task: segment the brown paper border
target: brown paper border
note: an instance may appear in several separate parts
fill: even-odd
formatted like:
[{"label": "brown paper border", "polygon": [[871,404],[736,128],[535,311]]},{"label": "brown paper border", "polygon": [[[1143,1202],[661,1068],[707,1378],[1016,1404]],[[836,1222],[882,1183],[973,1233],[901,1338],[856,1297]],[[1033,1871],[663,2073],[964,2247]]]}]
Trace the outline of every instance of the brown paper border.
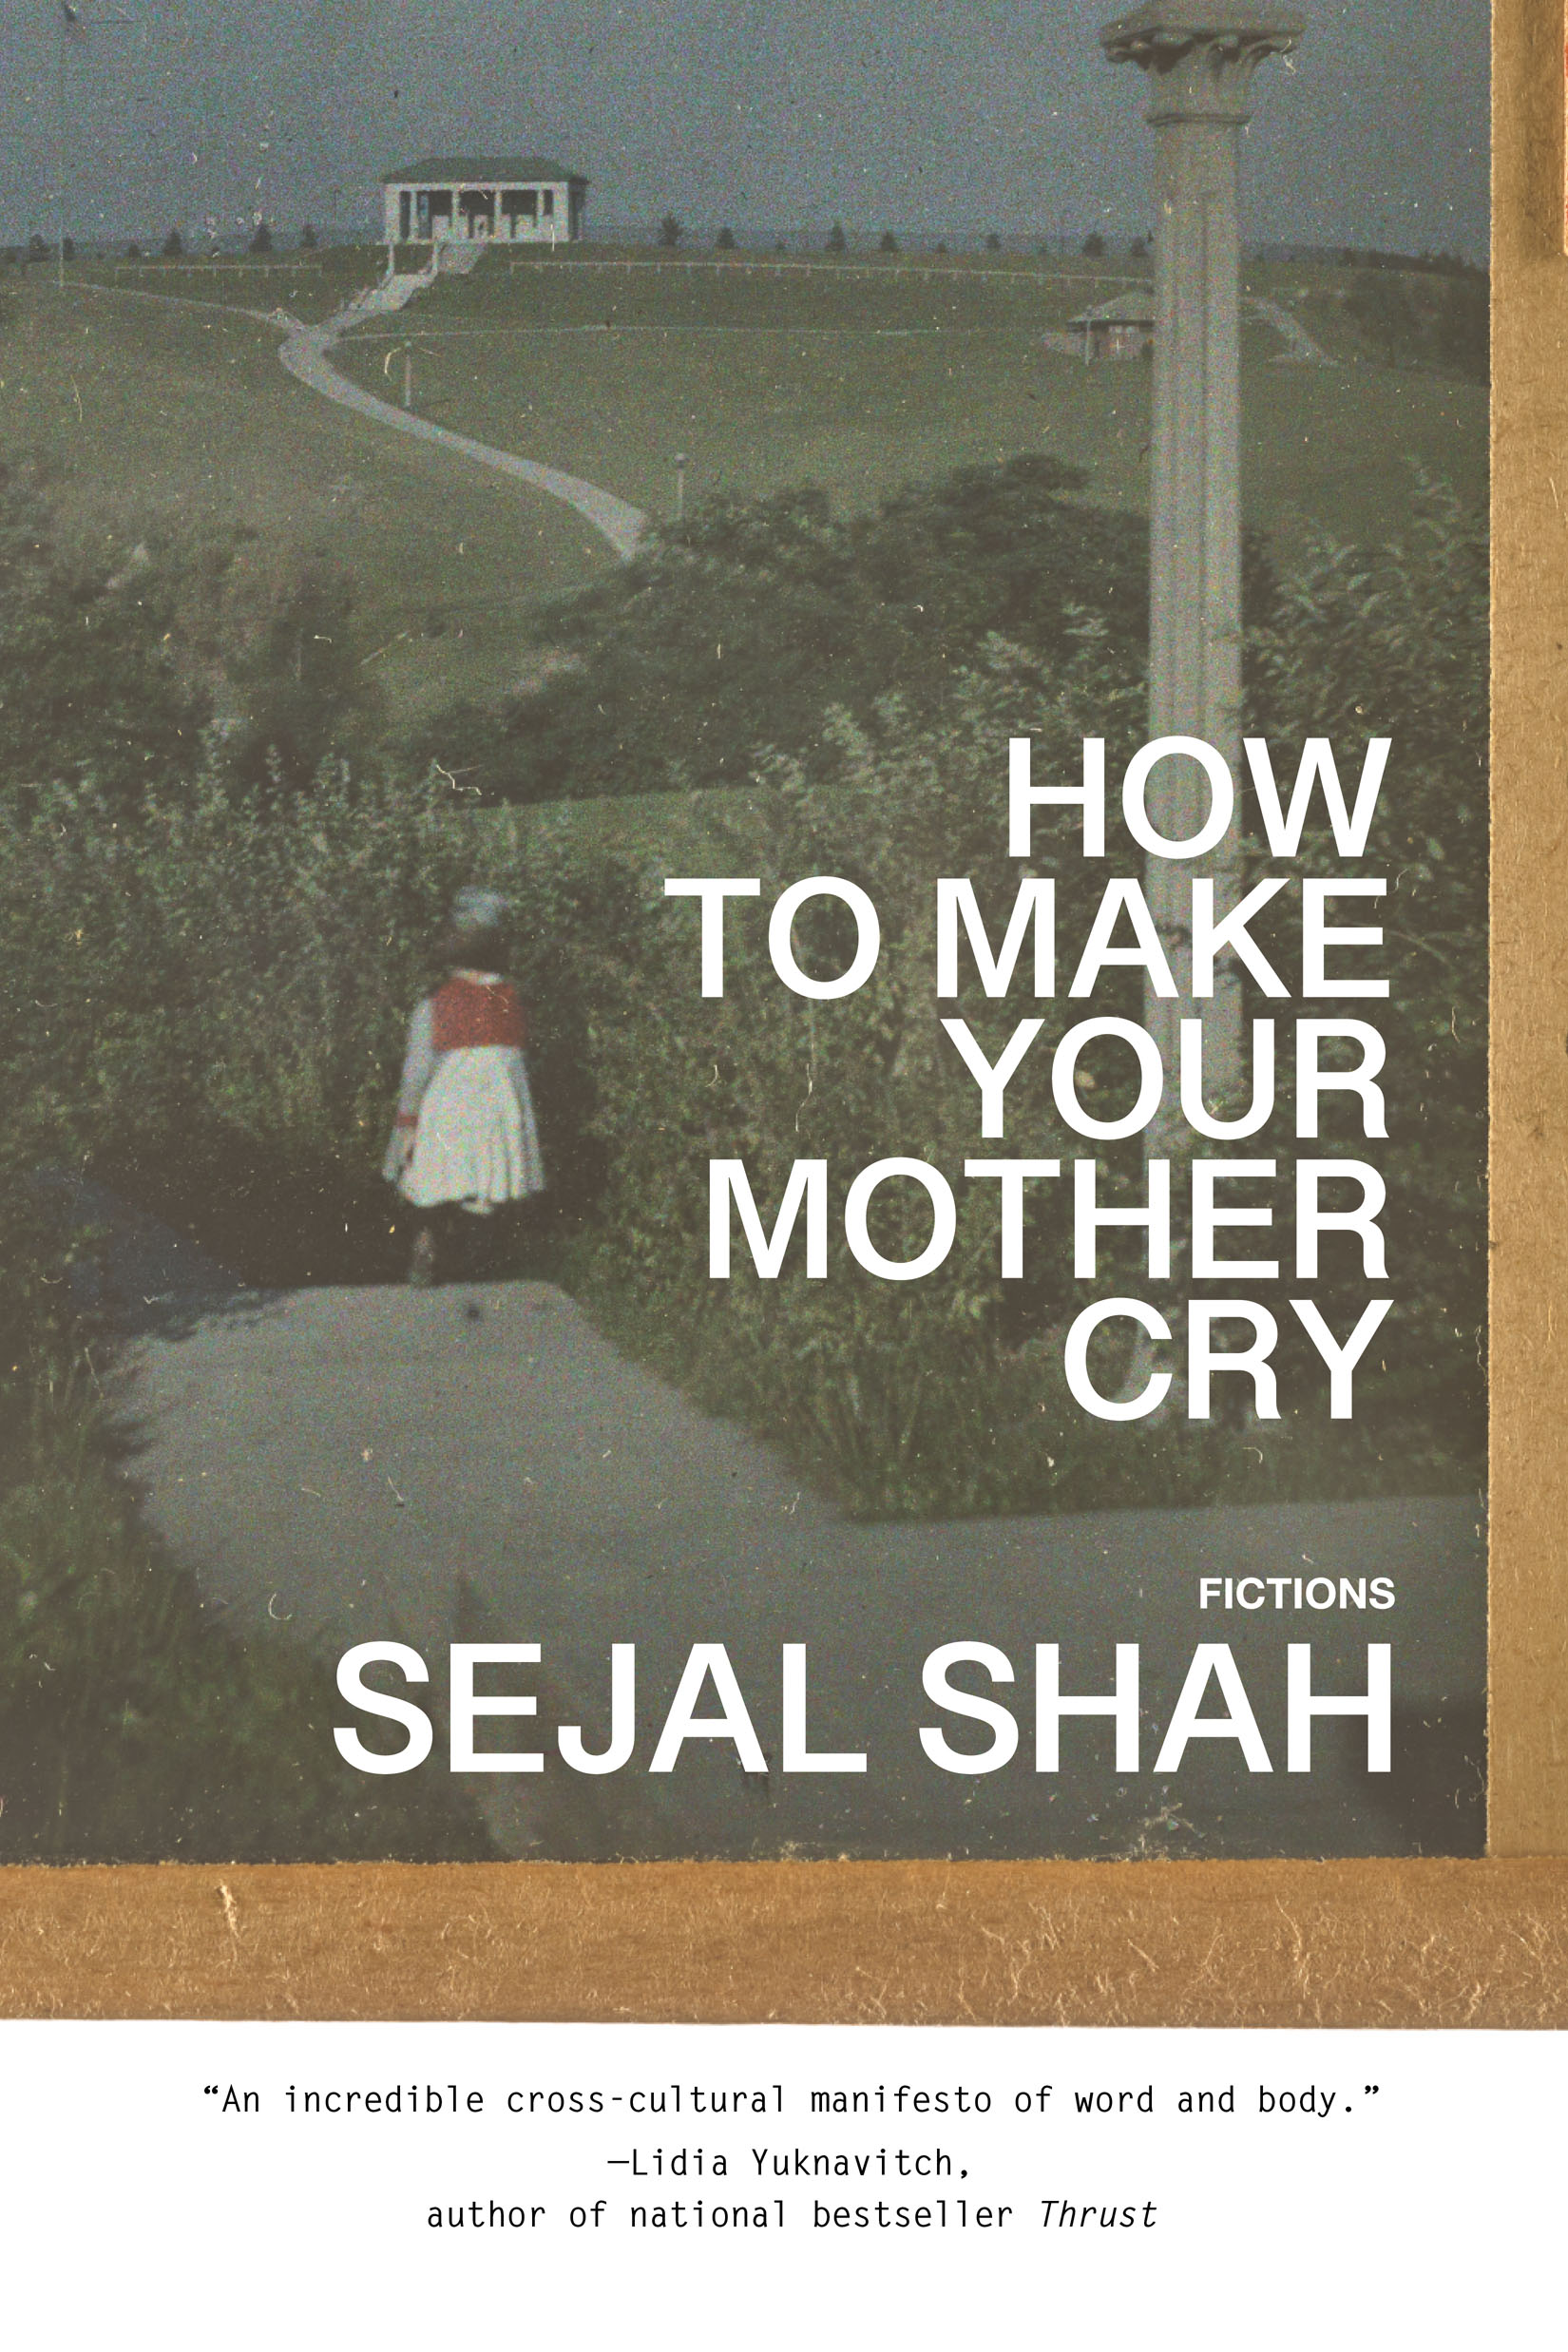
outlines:
[{"label": "brown paper border", "polygon": [[1568,1329],[1558,1329],[1568,1229],[1568,264],[1561,250],[1564,116],[1561,6],[1498,0],[1494,14],[1494,517],[1493,1295],[1490,1844],[1486,1862],[738,1864],[18,1868],[0,1874],[0,2013],[13,2017],[647,2019],[1161,2025],[1560,2026],[1568,2023],[1568,1456],[1561,1438]]}]

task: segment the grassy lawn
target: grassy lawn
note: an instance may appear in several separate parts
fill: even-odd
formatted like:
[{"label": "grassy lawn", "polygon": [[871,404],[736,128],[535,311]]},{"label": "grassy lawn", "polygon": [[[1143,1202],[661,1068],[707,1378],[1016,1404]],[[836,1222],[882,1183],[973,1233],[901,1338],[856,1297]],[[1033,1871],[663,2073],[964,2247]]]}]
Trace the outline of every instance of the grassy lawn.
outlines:
[{"label": "grassy lawn", "polygon": [[[1127,266],[911,255],[774,268],[753,256],[709,267],[592,247],[575,257],[511,263],[496,252],[470,279],[443,281],[400,318],[362,331],[338,347],[338,365],[368,389],[396,398],[410,345],[417,409],[436,421],[588,477],[659,516],[673,509],[676,452],[685,453],[687,492],[762,493],[812,479],[852,510],[907,483],[1035,449],[1082,467],[1097,504],[1146,507],[1149,371],[1135,362],[1086,367],[1044,347],[1078,309],[1132,283]],[[293,382],[277,364],[277,327],[239,314],[251,308],[322,316],[377,271],[375,250],[337,249],[269,268],[85,264],[63,295],[29,272],[0,323],[0,450],[35,449],[52,473],[64,527],[125,540],[250,533],[242,564],[277,579],[308,552],[343,564],[358,582],[362,640],[397,719],[459,695],[487,699],[532,676],[535,658],[519,644],[528,610],[614,559],[603,542],[562,505],[350,415]],[[1245,485],[1249,514],[1288,559],[1311,528],[1380,540],[1398,527],[1412,462],[1479,499],[1484,491],[1486,394],[1466,382],[1350,359],[1331,369],[1274,364],[1278,336],[1257,322],[1244,332]],[[1284,267],[1253,273],[1255,289],[1290,305],[1339,354],[1354,347],[1342,312],[1346,273]]]},{"label": "grassy lawn", "polygon": [[241,562],[263,578],[283,577],[298,555],[317,552],[350,569],[358,583],[361,634],[395,708],[502,691],[524,675],[518,623],[525,608],[615,559],[604,542],[561,504],[358,419],[287,377],[277,362],[277,330],[220,308],[68,286],[64,295],[29,281],[0,329],[0,453],[36,452],[48,469],[63,530],[132,544],[166,536],[198,545],[240,527],[252,533]]},{"label": "grassy lawn", "polygon": [[97,285],[264,312],[283,308],[300,319],[320,320],[341,307],[356,291],[378,277],[384,265],[383,249],[342,246],[254,258],[224,256],[217,264],[197,256],[172,260],[154,256],[133,260],[86,259],[67,265],[67,286]]},{"label": "grassy lawn", "polygon": [[743,840],[761,828],[761,806],[755,789],[744,788],[621,794],[479,810],[470,817],[481,865],[492,858],[505,866],[531,841],[545,834],[583,853],[612,852],[659,874],[711,870],[703,862],[734,827]]},{"label": "grassy lawn", "polygon": [[[677,451],[685,453],[688,495],[717,488],[747,496],[814,479],[852,509],[905,483],[1036,448],[1084,468],[1096,502],[1138,509],[1147,507],[1148,370],[1133,362],[1086,367],[1042,346],[1078,309],[1126,285],[1128,276],[1061,265],[900,263],[741,268],[508,262],[496,254],[470,279],[445,281],[399,319],[358,332],[339,348],[339,366],[368,388],[383,385],[389,354],[412,346],[416,405],[433,420],[589,476],[657,514],[672,508]],[[1408,460],[1478,497],[1484,491],[1486,394],[1473,384],[1352,360],[1332,369],[1275,364],[1279,336],[1256,321],[1244,329],[1244,451],[1249,516],[1289,553],[1313,526],[1343,536],[1387,536],[1405,502]],[[1335,326],[1334,272],[1257,271],[1254,290]]]}]

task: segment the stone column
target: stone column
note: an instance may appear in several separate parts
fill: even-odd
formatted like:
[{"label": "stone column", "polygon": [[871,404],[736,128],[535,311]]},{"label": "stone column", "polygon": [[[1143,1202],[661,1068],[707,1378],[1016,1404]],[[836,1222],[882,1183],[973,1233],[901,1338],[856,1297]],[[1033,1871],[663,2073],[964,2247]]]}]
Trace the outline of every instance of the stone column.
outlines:
[{"label": "stone column", "polygon": [[[1260,62],[1292,49],[1305,28],[1299,18],[1242,0],[1154,0],[1105,28],[1100,36],[1110,61],[1140,66],[1149,78],[1148,120],[1157,131],[1157,220],[1151,488],[1149,736],[1190,736],[1213,745],[1239,774],[1241,683],[1239,432],[1239,137],[1251,115],[1252,82]],[[1243,1071],[1240,985],[1229,958],[1216,973],[1214,996],[1200,1003],[1191,999],[1190,883],[1196,873],[1214,879],[1216,912],[1234,903],[1239,889],[1239,820],[1217,849],[1195,861],[1148,860],[1146,891],[1178,986],[1176,999],[1146,996],[1144,1021],[1160,1046],[1168,1075],[1165,1114],[1145,1139],[1150,1157],[1180,1148],[1185,1139],[1176,1091],[1180,1020],[1196,1017],[1205,1023],[1207,1095],[1212,1103],[1237,1089]],[[1198,763],[1172,758],[1156,771],[1146,801],[1153,825],[1166,838],[1191,837],[1201,830],[1212,804]]]}]

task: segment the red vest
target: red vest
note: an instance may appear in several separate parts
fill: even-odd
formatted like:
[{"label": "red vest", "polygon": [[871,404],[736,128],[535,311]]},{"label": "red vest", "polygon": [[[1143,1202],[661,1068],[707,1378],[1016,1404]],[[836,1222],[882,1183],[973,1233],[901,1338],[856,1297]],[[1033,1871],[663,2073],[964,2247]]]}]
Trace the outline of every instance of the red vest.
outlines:
[{"label": "red vest", "polygon": [[526,1011],[513,988],[505,982],[485,983],[454,975],[436,991],[433,998],[432,1044],[437,1053],[470,1047],[493,1046],[522,1048],[526,1042]]}]

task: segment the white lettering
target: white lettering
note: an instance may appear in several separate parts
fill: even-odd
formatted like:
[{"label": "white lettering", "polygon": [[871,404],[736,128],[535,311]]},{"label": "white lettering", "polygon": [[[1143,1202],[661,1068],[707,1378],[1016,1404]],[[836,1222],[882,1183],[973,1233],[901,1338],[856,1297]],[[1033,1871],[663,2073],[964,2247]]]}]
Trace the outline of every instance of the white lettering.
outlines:
[{"label": "white lettering", "polygon": [[[821,875],[805,878],[785,889],[770,916],[768,938],[770,954],[777,977],[797,995],[817,1001],[835,1000],[853,994],[870,975],[876,965],[880,944],[878,916],[871,899],[860,886],[839,877]],[[801,970],[793,952],[793,923],[801,907],[813,897],[836,897],[851,908],[857,927],[857,947],[849,968],[834,980],[817,981]]]},{"label": "white lettering", "polygon": [[1087,858],[1105,855],[1105,752],[1102,738],[1083,738],[1082,747],[1083,785],[1079,787],[1031,785],[1031,743],[1027,737],[1014,737],[1009,740],[1009,821],[1008,856],[1027,859],[1031,854],[1031,809],[1036,806],[1080,806],[1082,811],[1082,855]]},{"label": "white lettering", "polygon": [[744,897],[760,895],[760,883],[758,879],[665,878],[664,894],[671,897],[697,897],[700,902],[700,992],[703,997],[721,997],[723,993],[723,933],[724,901],[729,896]]},{"label": "white lettering", "polygon": [[922,1686],[927,1698],[947,1711],[987,1725],[992,1731],[992,1745],[977,1753],[953,1749],[940,1729],[921,1728],[919,1740],[927,1757],[944,1769],[956,1774],[972,1775],[987,1773],[1006,1766],[1016,1751],[1019,1738],[1018,1724],[1008,1710],[995,1701],[953,1688],[947,1679],[949,1667],[969,1662],[981,1666],[994,1682],[1012,1683],[1015,1673],[1005,1654],[994,1646],[979,1642],[953,1641],[941,1646],[925,1660]]},{"label": "white lettering", "polygon": [[1314,781],[1320,780],[1338,851],[1343,856],[1359,856],[1364,853],[1392,739],[1374,736],[1367,743],[1353,813],[1348,812],[1330,744],[1327,738],[1308,737],[1304,744],[1288,814],[1283,814],[1268,745],[1263,738],[1245,738],[1244,749],[1272,855],[1291,858],[1298,852]]},{"label": "white lettering", "polygon": [[[950,1186],[940,1172],[914,1158],[889,1157],[870,1164],[853,1179],[845,1202],[846,1235],[852,1257],[868,1272],[889,1282],[919,1280],[941,1267],[951,1248],[956,1231],[956,1207]],[[927,1246],[915,1257],[906,1261],[887,1258],[870,1239],[868,1221],[871,1198],[883,1182],[902,1176],[923,1185],[931,1202],[932,1231]]]},{"label": "white lettering", "polygon": [[1089,1342],[1102,1322],[1124,1317],[1138,1323],[1150,1337],[1167,1341],[1171,1336],[1170,1328],[1155,1309],[1134,1299],[1116,1298],[1097,1303],[1080,1312],[1070,1329],[1064,1349],[1064,1371],[1070,1392],[1082,1408],[1096,1418],[1110,1421],[1130,1421],[1147,1416],[1158,1407],[1172,1386],[1172,1376],[1167,1370],[1152,1373],[1142,1391],[1131,1400],[1107,1399],[1095,1389],[1088,1376],[1087,1356]]},{"label": "white lettering", "polygon": [[1353,998],[1387,998],[1390,983],[1386,979],[1329,978],[1325,966],[1325,954],[1329,946],[1381,946],[1383,936],[1382,927],[1329,927],[1325,920],[1329,902],[1335,897],[1378,897],[1386,893],[1386,884],[1382,879],[1341,877],[1330,882],[1308,879],[1303,882],[1303,995],[1310,997]]},{"label": "white lettering", "polygon": [[827,1277],[827,1161],[799,1159],[794,1163],[770,1240],[764,1233],[743,1161],[733,1159],[710,1161],[709,1272],[713,1279],[729,1279],[731,1269],[730,1202],[736,1207],[756,1271],[763,1279],[777,1279],[802,1200],[806,1203],[807,1243],[806,1272],[809,1278]]},{"label": "white lettering", "polygon": [[1020,883],[999,956],[992,955],[971,881],[966,878],[944,878],[937,881],[937,996],[950,997],[958,994],[958,919],[960,915],[985,995],[994,999],[1004,995],[1011,984],[1027,928],[1033,925],[1033,993],[1037,998],[1054,995],[1054,882],[1028,877]]}]

